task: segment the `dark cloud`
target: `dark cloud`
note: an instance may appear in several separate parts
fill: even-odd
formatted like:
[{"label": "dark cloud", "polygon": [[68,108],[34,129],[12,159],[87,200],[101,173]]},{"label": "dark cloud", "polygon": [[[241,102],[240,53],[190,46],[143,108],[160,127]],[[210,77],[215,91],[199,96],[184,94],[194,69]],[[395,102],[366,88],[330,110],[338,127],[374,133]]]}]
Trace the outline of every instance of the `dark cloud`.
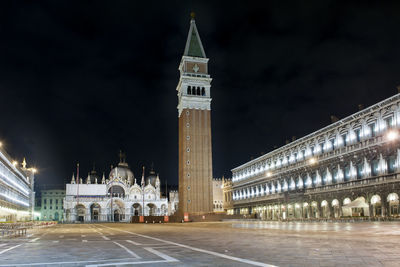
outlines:
[{"label": "dark cloud", "polygon": [[10,153],[19,159],[26,155],[29,161],[40,168],[39,183],[62,183],[69,180],[77,161],[81,162],[82,172],[87,173],[95,161],[98,171],[108,172],[111,164],[116,164],[119,149],[126,151],[135,175],[140,176],[141,165],[149,165],[153,162],[162,179],[168,179],[169,184],[177,184],[177,99],[175,91],[179,76],[177,68],[183,51],[189,26],[189,12],[194,9],[197,14],[197,23],[207,55],[210,59],[210,72],[213,78],[212,95],[212,119],[214,176],[230,175],[230,169],[283,143],[294,135],[300,137],[329,124],[329,116],[333,114],[341,118],[357,111],[357,104],[370,105],[396,93],[395,87],[400,84],[398,63],[400,59],[399,44],[400,6],[395,3],[352,3],[340,4],[336,1],[322,1],[295,2],[269,1],[262,6],[238,1],[189,2],[167,1],[140,3],[133,1],[81,1],[17,2],[1,2],[0,15],[0,136]]}]

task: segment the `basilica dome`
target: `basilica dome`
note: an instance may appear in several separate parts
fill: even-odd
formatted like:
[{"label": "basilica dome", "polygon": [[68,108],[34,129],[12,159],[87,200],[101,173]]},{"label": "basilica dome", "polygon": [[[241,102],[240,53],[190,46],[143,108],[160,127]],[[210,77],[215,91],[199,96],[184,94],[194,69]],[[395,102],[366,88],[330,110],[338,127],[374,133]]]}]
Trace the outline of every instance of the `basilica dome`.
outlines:
[{"label": "basilica dome", "polygon": [[130,169],[127,163],[123,162],[120,162],[117,167],[113,168],[110,172],[109,176],[110,180],[115,178],[119,178],[123,180],[127,180],[132,182],[133,178],[134,180],[134,175],[132,171]]},{"label": "basilica dome", "polygon": [[149,176],[147,176],[146,181],[146,185],[150,184],[155,187],[156,186],[156,182],[157,176],[154,171],[153,168],[151,171],[150,169]]}]

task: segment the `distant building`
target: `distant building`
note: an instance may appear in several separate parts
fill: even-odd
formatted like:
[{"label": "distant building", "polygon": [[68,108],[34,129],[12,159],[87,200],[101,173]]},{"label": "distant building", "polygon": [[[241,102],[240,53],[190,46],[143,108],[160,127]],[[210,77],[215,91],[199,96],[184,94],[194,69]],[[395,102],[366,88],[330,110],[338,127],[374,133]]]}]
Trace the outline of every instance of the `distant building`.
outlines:
[{"label": "distant building", "polygon": [[54,189],[56,190],[42,190],[41,193],[41,208],[40,212],[41,216],[41,220],[48,221],[63,221],[63,203],[65,195],[65,190],[60,190]]},{"label": "distant building", "polygon": [[217,178],[213,178],[212,182],[213,186],[213,212],[224,212],[223,203],[223,179]]},{"label": "distant building", "polygon": [[27,168],[25,158],[22,163],[21,166],[9,156],[3,148],[0,142],[0,221],[25,221],[33,219],[35,198],[34,187],[34,173],[37,171],[33,168]]},{"label": "distant building", "polygon": [[64,202],[65,221],[69,222],[80,221],[112,221],[116,222],[121,221],[129,222],[132,216],[149,215],[155,215],[157,216],[168,215],[168,209],[169,205],[167,197],[162,197],[160,191],[160,182],[159,175],[154,172],[154,170],[150,170],[149,174],[145,179],[143,175],[139,184],[136,180],[133,173],[126,162],[124,156],[120,154],[120,161],[117,167],[113,168],[107,177],[103,174],[101,180],[95,170],[89,173],[84,184],[82,178],[77,178],[73,175],[70,183],[66,185],[66,194]]},{"label": "distant building", "polygon": [[223,178],[223,183],[222,187],[223,193],[223,208],[225,212],[229,215],[230,215],[234,214],[233,205],[233,187],[232,180],[230,179]]},{"label": "distant building", "polygon": [[179,194],[177,190],[170,190],[169,193],[168,214],[171,215],[175,214],[178,209],[179,199]]},{"label": "distant building", "polygon": [[400,93],[391,97],[327,126],[304,137],[293,141],[262,156],[238,166],[232,170],[233,184],[233,201],[235,213],[251,214],[267,220],[316,218],[363,217],[400,217],[399,201],[400,187]]}]

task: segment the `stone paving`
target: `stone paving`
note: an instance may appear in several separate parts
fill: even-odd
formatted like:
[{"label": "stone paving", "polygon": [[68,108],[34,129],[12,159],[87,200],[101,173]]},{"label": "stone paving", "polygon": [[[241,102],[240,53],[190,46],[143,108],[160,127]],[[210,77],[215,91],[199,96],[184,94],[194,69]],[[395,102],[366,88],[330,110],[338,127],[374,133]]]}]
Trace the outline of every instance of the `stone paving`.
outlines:
[{"label": "stone paving", "polygon": [[328,223],[313,223],[249,222],[231,222],[166,224],[69,224],[31,231],[26,237],[0,240],[0,266],[169,266],[400,266],[400,222]]}]

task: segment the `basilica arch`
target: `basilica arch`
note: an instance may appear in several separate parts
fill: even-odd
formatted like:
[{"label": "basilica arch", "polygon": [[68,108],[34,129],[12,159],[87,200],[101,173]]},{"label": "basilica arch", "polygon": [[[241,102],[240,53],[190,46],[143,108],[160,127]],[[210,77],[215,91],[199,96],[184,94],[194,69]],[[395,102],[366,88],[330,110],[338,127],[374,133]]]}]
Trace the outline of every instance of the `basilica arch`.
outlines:
[{"label": "basilica arch", "polygon": [[123,200],[119,198],[114,198],[108,201],[107,209],[110,211],[109,216],[110,217],[109,220],[112,221],[117,222],[124,221],[125,219],[125,205]]},{"label": "basilica arch", "polygon": [[143,210],[142,205],[138,203],[134,203],[131,208],[131,212],[132,216],[141,216],[143,212]]}]

